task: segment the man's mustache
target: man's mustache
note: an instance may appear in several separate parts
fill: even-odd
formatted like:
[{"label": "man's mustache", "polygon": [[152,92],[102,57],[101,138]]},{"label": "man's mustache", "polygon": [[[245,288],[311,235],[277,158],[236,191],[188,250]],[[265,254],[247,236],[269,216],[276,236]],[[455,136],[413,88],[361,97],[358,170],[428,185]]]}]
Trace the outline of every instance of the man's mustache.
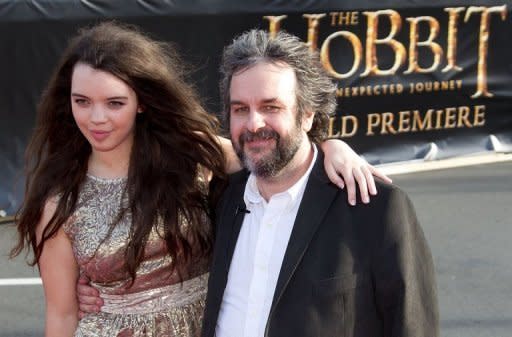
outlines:
[{"label": "man's mustache", "polygon": [[262,129],[255,132],[246,131],[240,135],[240,142],[242,143],[260,140],[276,139],[277,140],[280,138],[278,133],[275,131],[271,129]]}]

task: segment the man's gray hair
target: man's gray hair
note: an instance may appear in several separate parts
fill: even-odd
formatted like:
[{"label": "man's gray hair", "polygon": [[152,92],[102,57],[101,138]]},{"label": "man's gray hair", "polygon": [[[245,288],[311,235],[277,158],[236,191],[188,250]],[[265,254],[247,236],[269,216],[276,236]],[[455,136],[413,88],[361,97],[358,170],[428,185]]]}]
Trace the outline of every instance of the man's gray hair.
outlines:
[{"label": "man's gray hair", "polygon": [[225,119],[229,122],[230,98],[230,85],[233,75],[240,71],[260,63],[285,64],[293,69],[297,80],[296,96],[298,115],[302,116],[305,111],[313,111],[315,115],[312,128],[308,133],[310,140],[317,143],[327,138],[327,131],[330,116],[334,114],[336,107],[336,86],[329,77],[321,63],[318,53],[310,50],[307,44],[303,42],[297,37],[281,31],[277,33],[275,37],[271,37],[269,32],[253,29],[235,38],[231,44],[225,48],[220,69],[221,73],[220,89]]}]

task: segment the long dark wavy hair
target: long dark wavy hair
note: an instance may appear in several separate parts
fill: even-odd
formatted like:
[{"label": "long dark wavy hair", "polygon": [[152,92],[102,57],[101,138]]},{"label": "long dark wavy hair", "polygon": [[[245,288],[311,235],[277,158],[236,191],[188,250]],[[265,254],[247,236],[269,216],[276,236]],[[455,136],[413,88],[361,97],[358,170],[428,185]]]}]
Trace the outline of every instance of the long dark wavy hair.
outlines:
[{"label": "long dark wavy hair", "polygon": [[[46,241],[54,236],[74,211],[82,184],[86,177],[91,147],[74,122],[71,107],[71,79],[75,64],[82,63],[111,74],[122,80],[133,89],[144,112],[137,115],[125,193],[128,203],[119,213],[131,212],[132,220],[129,242],[125,251],[127,268],[133,280],[143,257],[145,245],[152,228],[161,220],[164,225],[164,237],[176,271],[184,270],[196,257],[209,255],[212,248],[212,234],[210,223],[204,220],[209,211],[208,192],[198,181],[200,167],[207,169],[216,177],[225,177],[225,158],[216,137],[218,124],[217,119],[204,110],[194,89],[185,79],[183,63],[177,56],[174,48],[168,44],[152,40],[135,27],[113,22],[105,22],[80,31],[70,43],[50,80],[38,106],[36,126],[26,152],[26,175],[25,198],[15,218],[20,240],[10,253],[12,258],[28,247],[32,248],[35,257],[28,263],[34,265],[38,263]],[[45,228],[39,244],[36,239],[36,229],[47,201],[58,195],[58,203],[55,213]],[[184,217],[189,226],[179,226]]]}]

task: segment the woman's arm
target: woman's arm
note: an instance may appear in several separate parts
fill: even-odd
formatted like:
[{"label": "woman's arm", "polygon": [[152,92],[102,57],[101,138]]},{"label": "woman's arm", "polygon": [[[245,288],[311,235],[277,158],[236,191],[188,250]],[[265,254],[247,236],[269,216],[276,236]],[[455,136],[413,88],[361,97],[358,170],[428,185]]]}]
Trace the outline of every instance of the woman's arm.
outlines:
[{"label": "woman's arm", "polygon": [[332,182],[342,188],[346,187],[347,189],[349,204],[356,205],[356,181],[359,188],[361,199],[365,203],[369,203],[370,200],[369,195],[376,195],[377,191],[374,180],[374,176],[379,178],[388,183],[392,183],[392,180],[373,166],[367,163],[366,160],[353,151],[351,147],[346,143],[338,139],[329,139],[320,144],[321,147],[325,154],[325,159],[324,163],[326,172]]},{"label": "woman's arm", "polygon": [[[332,182],[341,188],[347,188],[348,198],[350,205],[356,205],[356,182],[359,186],[362,202],[369,203],[369,195],[376,195],[377,191],[375,185],[374,176],[378,177],[386,182],[390,183],[391,179],[386,176],[373,166],[369,164],[361,157],[354,152],[348,144],[338,139],[331,139],[325,141],[320,145],[325,154],[325,161],[324,163],[326,172]],[[226,157],[226,169],[228,174],[238,171],[242,168],[240,161],[234,150],[230,140],[219,136],[218,138]]]},{"label": "woman's arm", "polygon": [[232,143],[229,139],[219,136],[218,135],[218,139],[225,155],[226,159],[226,170],[228,174],[234,173],[242,169],[242,165],[233,147]]},{"label": "woman's arm", "polygon": [[[61,227],[55,236],[46,241],[38,264],[45,294],[46,308],[45,337],[69,337],[73,336],[77,326],[77,318],[78,308],[75,288],[79,273],[77,264],[75,260],[70,240]],[[38,243],[41,239],[43,231],[54,213],[56,208],[56,201],[48,201],[43,212],[43,215],[36,232]]]}]

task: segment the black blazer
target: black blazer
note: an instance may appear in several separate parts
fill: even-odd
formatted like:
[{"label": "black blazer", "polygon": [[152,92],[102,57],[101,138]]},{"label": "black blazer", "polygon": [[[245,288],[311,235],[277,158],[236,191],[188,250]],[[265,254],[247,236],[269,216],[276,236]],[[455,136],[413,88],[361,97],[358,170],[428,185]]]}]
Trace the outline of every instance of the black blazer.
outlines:
[{"label": "black blazer", "polygon": [[[323,154],[320,152],[307,184],[282,265],[266,327],[265,336],[274,337],[325,337],[337,336],[378,337],[382,336],[435,337],[439,336],[437,295],[432,257],[410,201],[404,192],[392,185],[377,183],[378,193],[368,205],[360,203],[356,206],[349,206],[345,190],[341,190],[329,182],[323,167]],[[202,337],[213,337],[235,245],[243,220],[243,195],[248,175],[248,171],[242,171],[230,177],[229,185],[217,210],[216,241],[209,282]]]}]

